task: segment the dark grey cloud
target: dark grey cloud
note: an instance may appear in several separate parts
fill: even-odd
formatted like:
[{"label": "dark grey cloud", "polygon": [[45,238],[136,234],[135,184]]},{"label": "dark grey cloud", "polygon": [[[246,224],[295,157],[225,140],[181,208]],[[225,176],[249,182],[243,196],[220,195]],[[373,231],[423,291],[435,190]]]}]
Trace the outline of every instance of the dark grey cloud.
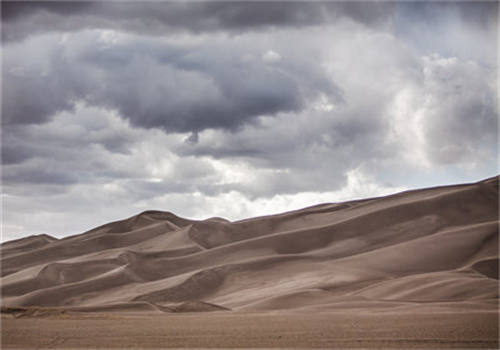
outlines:
[{"label": "dark grey cloud", "polygon": [[236,33],[251,30],[262,30],[274,27],[297,27],[319,25],[345,17],[371,26],[388,21],[395,5],[390,3],[352,2],[257,2],[247,1],[229,2],[225,1],[179,2],[86,2],[51,2],[35,1],[33,2],[3,2],[2,19],[5,23],[2,34],[5,41],[20,40],[30,35],[50,31],[72,31],[90,27],[99,28],[109,28],[132,31],[137,33],[161,35],[173,31],[184,31],[196,33],[211,31],[229,31]]},{"label": "dark grey cloud", "polygon": [[82,110],[79,106],[73,113],[61,113],[49,123],[38,125],[7,125],[2,128],[2,180],[7,193],[17,192],[20,188],[24,194],[46,190],[46,185],[56,185],[61,188],[57,192],[68,190],[75,184],[97,184],[115,179],[130,178],[136,178],[144,176],[143,170],[127,166],[123,161],[131,158],[130,148],[145,136],[140,130],[133,132],[118,117],[94,108]]},{"label": "dark grey cloud", "polygon": [[147,128],[157,127],[169,132],[195,132],[209,128],[220,128],[235,130],[263,115],[275,115],[282,112],[301,111],[310,100],[324,94],[340,102],[342,94],[332,81],[325,78],[320,68],[312,63],[306,52],[284,58],[282,62],[269,63],[261,59],[259,49],[237,44],[230,38],[213,45],[182,46],[160,39],[144,39],[135,36],[125,39],[123,43],[109,43],[96,32],[86,32],[76,36],[74,42],[61,44],[58,36],[46,36],[39,40],[33,39],[33,45],[45,53],[32,58],[21,46],[13,48],[6,53],[4,63],[4,85],[3,124],[26,124],[47,122],[55,113],[65,110],[70,110],[80,101],[116,110],[134,125]]},{"label": "dark grey cloud", "polygon": [[77,1],[2,1],[2,21],[14,21],[21,17],[29,16],[39,11],[44,11],[54,13],[61,15],[70,15],[84,11],[96,5],[96,3],[88,1],[81,2]]},{"label": "dark grey cloud", "polygon": [[412,19],[414,22],[426,25],[432,25],[443,20],[443,16],[448,17],[453,16],[464,24],[486,28],[497,25],[498,19],[498,2],[494,1],[462,1],[458,2],[448,1],[425,2],[419,1],[417,2],[399,2],[395,11],[397,19],[401,18]]},{"label": "dark grey cloud", "polygon": [[235,34],[251,30],[265,30],[273,28],[316,26],[334,22],[342,18],[347,18],[366,25],[378,27],[402,20],[411,28],[411,23],[425,23],[432,26],[450,13],[467,25],[488,26],[496,25],[498,4],[492,1],[450,2],[375,2],[370,1],[340,2],[302,2],[278,1],[266,2],[240,1],[236,2],[218,1],[184,2],[152,2],[144,1],[139,3],[110,1],[95,2],[89,1],[3,1],[2,6],[2,37],[4,41],[21,40],[31,35],[54,31],[72,31],[87,28],[103,28],[123,30],[150,35],[163,35],[174,32],[186,32],[197,33],[215,31],[228,31]]},{"label": "dark grey cloud", "polygon": [[64,186],[78,183],[78,178],[73,174],[65,170],[67,169],[50,169],[45,162],[38,162],[31,165],[12,166],[4,169],[2,173],[2,181],[10,185],[16,184],[17,185],[35,184],[40,185],[55,184]]},{"label": "dark grey cloud", "polygon": [[[91,109],[60,113],[56,119],[49,123],[40,125],[36,124],[25,125],[21,124],[5,125],[1,129],[2,145],[1,152],[3,165],[18,164],[33,158],[48,158],[60,161],[70,161],[75,159],[74,153],[85,153],[96,147],[106,152],[110,152],[119,155],[128,155],[132,146],[139,141],[142,135],[140,131],[134,133],[127,129],[126,124],[122,122],[117,123],[118,116],[108,117],[103,110]],[[75,122],[75,115],[78,115],[78,123]]]}]

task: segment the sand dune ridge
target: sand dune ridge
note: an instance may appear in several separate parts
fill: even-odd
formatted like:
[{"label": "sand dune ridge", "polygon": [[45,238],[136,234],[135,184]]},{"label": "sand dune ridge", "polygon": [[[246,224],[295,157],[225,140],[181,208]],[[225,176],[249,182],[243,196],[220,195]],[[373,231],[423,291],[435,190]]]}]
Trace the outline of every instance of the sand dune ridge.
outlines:
[{"label": "sand dune ridge", "polygon": [[170,212],[146,211],[130,218],[103,225],[82,234],[60,239],[45,235],[32,236],[1,244],[2,272],[1,287],[3,307],[60,307],[76,310],[101,310],[153,312],[187,312],[192,311],[312,309],[320,305],[327,309],[344,305],[392,303],[396,305],[436,303],[479,305],[496,311],[498,296],[498,176],[477,183],[409,191],[389,196],[342,203],[325,204],[281,214],[230,222],[222,218],[212,218],[200,221],[181,218]]}]

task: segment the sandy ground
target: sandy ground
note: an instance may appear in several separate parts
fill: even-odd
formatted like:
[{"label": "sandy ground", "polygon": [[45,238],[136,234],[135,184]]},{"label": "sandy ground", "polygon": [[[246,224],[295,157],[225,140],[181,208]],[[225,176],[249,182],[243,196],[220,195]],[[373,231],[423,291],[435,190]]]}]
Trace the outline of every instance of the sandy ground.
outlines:
[{"label": "sandy ground", "polygon": [[401,349],[420,348],[459,348],[464,349],[481,348],[498,349],[498,313],[460,313],[344,314],[333,313],[323,314],[304,314],[300,313],[278,314],[247,313],[243,314],[225,314],[217,313],[207,314],[139,316],[111,314],[107,315],[99,314],[81,316],[69,315],[54,317],[2,318],[2,348],[277,348],[397,348]]}]

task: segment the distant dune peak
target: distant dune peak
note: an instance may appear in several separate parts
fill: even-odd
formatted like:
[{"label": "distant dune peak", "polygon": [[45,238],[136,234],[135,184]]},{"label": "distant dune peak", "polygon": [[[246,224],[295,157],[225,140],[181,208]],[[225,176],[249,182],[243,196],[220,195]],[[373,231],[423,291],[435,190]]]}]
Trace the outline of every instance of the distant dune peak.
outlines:
[{"label": "distant dune peak", "polygon": [[232,222],[218,217],[201,220],[184,219],[168,211],[148,210],[129,218],[104,225],[83,233],[60,240],[45,234],[18,239],[1,244],[2,272],[1,284],[2,304],[6,313],[35,308],[87,311],[105,310],[135,312],[186,312],[250,310],[333,309],[348,305],[395,305],[410,307],[438,303],[460,307],[467,304],[496,310],[498,303],[498,176],[476,183],[416,190],[389,196],[351,202],[318,205],[285,213]]}]

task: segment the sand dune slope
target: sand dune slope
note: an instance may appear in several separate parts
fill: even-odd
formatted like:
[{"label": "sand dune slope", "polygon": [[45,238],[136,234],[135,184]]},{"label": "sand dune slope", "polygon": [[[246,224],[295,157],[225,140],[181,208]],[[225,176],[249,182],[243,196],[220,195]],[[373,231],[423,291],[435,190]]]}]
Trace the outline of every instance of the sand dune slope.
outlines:
[{"label": "sand dune slope", "polygon": [[27,307],[58,307],[82,311],[177,312],[243,310],[279,310],[308,309],[316,311],[374,307],[406,309],[422,306],[429,307],[497,310],[498,292],[498,176],[478,183],[410,191],[390,196],[335,204],[324,204],[287,213],[232,222],[217,217],[201,221],[183,219],[169,212],[147,211],[133,217],[101,226],[85,233],[61,239],[45,235],[34,236],[4,243],[1,247],[1,289],[3,310],[22,310]]}]

